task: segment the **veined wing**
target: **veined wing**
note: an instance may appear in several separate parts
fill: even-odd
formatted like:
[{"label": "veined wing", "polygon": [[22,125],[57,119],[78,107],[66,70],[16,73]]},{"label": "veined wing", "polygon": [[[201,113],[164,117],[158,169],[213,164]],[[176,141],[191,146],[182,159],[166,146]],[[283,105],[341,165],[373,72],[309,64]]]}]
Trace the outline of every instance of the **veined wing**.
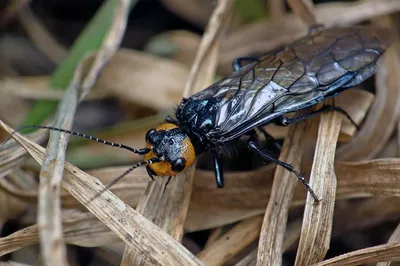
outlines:
[{"label": "veined wing", "polygon": [[390,43],[390,36],[387,30],[367,27],[350,27],[348,28],[337,28],[325,30],[301,39],[281,49],[260,57],[258,61],[249,64],[201,92],[191,96],[196,99],[217,98],[220,102],[220,108],[216,118],[215,128],[210,131],[209,135],[221,142],[229,141],[256,127],[266,123],[281,115],[301,109],[314,104],[346,88],[359,84],[374,73],[377,60]]}]

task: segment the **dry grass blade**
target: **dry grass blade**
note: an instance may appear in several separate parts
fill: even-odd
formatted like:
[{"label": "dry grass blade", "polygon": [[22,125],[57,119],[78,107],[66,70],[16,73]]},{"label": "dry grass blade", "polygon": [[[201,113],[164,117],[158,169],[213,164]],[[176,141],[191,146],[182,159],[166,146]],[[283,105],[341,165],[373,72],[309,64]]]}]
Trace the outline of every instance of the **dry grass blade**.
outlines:
[{"label": "dry grass blade", "polygon": [[82,93],[80,96],[81,101],[89,92],[89,91],[94,85],[100,73],[104,67],[115,53],[117,50],[122,40],[123,35],[125,31],[129,13],[129,6],[132,0],[118,0],[118,4],[114,14],[112,23],[109,29],[107,34],[103,40],[100,48],[97,52],[94,59],[93,63],[91,64],[89,72],[86,74],[81,86]]},{"label": "dry grass blade", "polygon": [[[69,135],[58,132],[50,132],[50,139],[46,151],[45,158],[40,173],[40,177],[38,213],[38,220],[41,249],[44,263],[46,265],[68,265],[66,258],[66,250],[62,236],[60,196],[61,183],[63,175],[65,158],[65,152],[69,138]],[[78,93],[79,85],[80,72],[77,72],[70,86],[66,92],[63,100],[60,104],[56,118],[55,127],[68,129],[72,128],[73,118],[78,104],[79,92]]]},{"label": "dry grass blade", "polygon": [[242,259],[237,263],[236,262],[235,266],[255,266],[257,262],[257,257],[258,249],[254,249]]},{"label": "dry grass blade", "polygon": [[207,239],[207,241],[204,246],[204,249],[208,248],[208,247],[216,241],[225,233],[226,229],[224,226],[219,226],[221,227],[217,227],[213,229],[212,229]]},{"label": "dry grass blade", "polygon": [[10,261],[6,262],[0,262],[0,266],[30,266],[30,265],[22,263],[21,263]]},{"label": "dry grass blade", "polygon": [[[274,178],[271,194],[265,214],[260,236],[258,252],[257,265],[280,265],[282,262],[282,244],[286,228],[287,218],[289,209],[293,195],[295,186],[298,184],[298,180],[292,173],[281,167],[277,167]],[[289,132],[284,143],[279,160],[291,163],[295,169],[299,168],[301,162],[303,148],[301,144],[305,134],[307,123],[297,123],[289,126]]]},{"label": "dry grass blade", "polygon": [[261,229],[262,221],[263,220],[262,216],[256,216],[243,221],[239,223],[234,227],[222,236],[216,241],[200,252],[197,257],[203,261],[206,265],[211,266],[223,265],[230,260],[233,256],[237,254],[249,245],[258,238]]},{"label": "dry grass blade", "polygon": [[365,265],[369,263],[375,263],[385,261],[400,261],[400,243],[392,244],[386,244],[372,247],[359,250],[335,257],[331,259],[323,261],[312,265],[316,266],[347,265]]},{"label": "dry grass blade", "polygon": [[3,26],[10,22],[17,15],[19,11],[29,5],[30,1],[31,0],[15,0],[11,1],[3,2],[6,4],[4,4],[2,12],[0,21],[0,25]]},{"label": "dry grass blade", "polygon": [[213,6],[212,2],[200,0],[188,0],[184,6],[180,0],[162,0],[162,2],[165,6],[165,7],[189,21],[202,28],[206,25],[212,11]]},{"label": "dry grass blade", "polygon": [[[158,227],[124,203],[108,190],[104,192],[104,186],[95,178],[87,174],[69,163],[65,163],[63,183],[63,188],[67,191],[87,208],[92,213],[113,231],[122,240],[129,246],[139,251],[146,262],[152,265],[203,265],[192,254]],[[44,159],[44,148],[30,141],[19,134],[15,133],[11,136],[17,141],[28,151],[37,162],[42,163]],[[0,120],[0,126],[4,128],[10,135],[14,131]],[[93,200],[88,204],[91,199]]]},{"label": "dry grass blade", "polygon": [[310,26],[317,24],[317,21],[314,15],[313,9],[313,5],[312,1],[308,0],[287,0],[288,5],[289,5],[295,14],[302,20],[305,25]]},{"label": "dry grass blade", "polygon": [[[0,179],[13,171],[15,167],[19,165],[25,160],[24,158],[27,153],[24,149],[13,140],[3,143],[0,147]],[[29,135],[29,139],[35,142],[42,142],[46,137],[48,133],[42,132],[35,132]]]},{"label": "dry grass blade", "polygon": [[[208,229],[236,222],[257,215],[264,213],[271,192],[272,180],[275,166],[271,164],[253,171],[237,172],[225,172],[226,186],[222,189],[217,189],[214,182],[215,178],[213,171],[196,170],[193,191],[185,224],[185,231],[190,232]],[[381,159],[354,163],[335,162],[335,170],[338,180],[337,199],[355,198],[376,196],[400,196],[400,189],[398,185],[400,181],[400,159]],[[136,206],[148,182],[145,169],[139,169],[129,175],[112,189],[119,197],[131,206]],[[103,183],[109,183],[112,178],[121,174],[126,170],[126,166],[100,169],[92,172],[96,176],[102,177]],[[304,205],[306,190],[300,184],[295,190],[292,206]],[[70,195],[62,196],[63,206],[67,208],[82,208]],[[27,202],[34,202],[35,194],[27,195],[22,191],[16,191],[11,194]],[[392,214],[398,209],[393,206]],[[359,217],[364,217],[359,214],[355,214]],[[346,224],[339,226],[344,228]]]},{"label": "dry grass blade", "polygon": [[342,115],[337,112],[330,112],[321,115],[316,148],[310,179],[310,184],[316,193],[322,200],[318,203],[308,194],[307,201],[303,220],[302,229],[295,265],[309,265],[323,259],[326,253],[329,248],[335,199],[337,182],[334,170],[334,159],[336,147],[342,119]]},{"label": "dry grass blade", "polygon": [[[45,159],[40,172],[39,203],[38,210],[38,220],[41,249],[43,256],[43,261],[45,265],[67,265],[66,254],[66,250],[63,244],[62,233],[60,199],[60,189],[64,170],[65,152],[70,135],[56,131],[52,131],[46,151]],[[95,81],[100,71],[118,47],[124,31],[127,19],[129,1],[121,0],[119,5],[116,11],[112,25],[99,50],[89,71],[86,76],[83,69],[91,58],[87,57],[80,63],[75,71],[73,78],[58,109],[54,126],[58,128],[71,129],[74,116],[79,100],[84,98]]]},{"label": "dry grass blade", "polygon": [[[183,234],[183,227],[186,216],[192,190],[195,165],[192,169],[175,177],[169,186],[165,189],[167,180],[158,183],[150,183],[146,189],[138,205],[139,212],[156,223],[161,228],[176,239],[180,241]],[[217,41],[220,36],[222,26],[229,16],[231,11],[232,1],[228,0],[221,0],[212,14],[208,28],[203,37],[184,90],[184,97],[187,97],[191,91],[202,88],[211,83],[216,67],[217,53]],[[141,253],[136,252],[132,252],[126,247],[121,265],[137,265],[142,263]]]},{"label": "dry grass blade", "polygon": [[[394,232],[392,234],[389,240],[388,239],[388,244],[392,243],[399,243],[400,241],[400,223],[396,228]],[[390,262],[381,262],[376,265],[378,266],[388,266],[392,263]]]},{"label": "dry grass blade", "polygon": [[[35,100],[39,100],[43,99],[48,100],[60,100],[64,97],[65,91],[57,91],[49,89],[49,76],[38,76],[28,77],[27,76],[23,77],[13,78],[7,77],[0,80],[0,92],[10,95],[13,95],[24,99]],[[103,90],[101,91],[96,91],[96,93],[90,93],[85,99],[100,99],[106,97],[109,92]]]},{"label": "dry grass blade", "polygon": [[[339,106],[345,110],[350,116],[356,124],[360,125],[366,116],[375,99],[375,95],[373,93],[357,88],[353,88],[342,93],[335,97],[335,106]],[[342,122],[341,129],[339,137],[339,141],[349,141],[352,137],[358,133],[356,127],[346,118],[342,118]]]},{"label": "dry grass blade", "polygon": [[18,231],[6,237],[0,238],[0,256],[3,256],[27,246],[38,243],[39,241],[38,231],[38,227],[35,225],[36,226],[31,226]]},{"label": "dry grass blade", "polygon": [[377,71],[376,78],[376,94],[375,101],[365,121],[363,126],[356,136],[348,143],[339,148],[337,152],[337,156],[338,160],[352,160],[371,159],[379,152],[390,137],[397,124],[400,113],[400,79],[397,71],[400,67],[400,43],[396,41],[386,53],[380,66]]},{"label": "dry grass blade", "polygon": [[217,42],[223,30],[223,23],[227,23],[232,11],[233,1],[225,0],[219,0],[217,5],[210,19],[207,30],[202,39],[200,44],[186,83],[183,93],[183,97],[189,97],[192,93],[197,92],[209,85],[212,81],[216,67],[218,48]]},{"label": "dry grass blade", "polygon": [[[118,242],[119,238],[107,227],[90,213],[83,213],[75,211],[65,211],[63,214],[63,232],[66,243],[79,246],[88,247],[93,247],[104,246],[113,243]],[[36,244],[39,242],[38,227],[37,225],[32,225],[0,239],[0,256],[2,256],[30,245]]]},{"label": "dry grass blade", "polygon": [[[283,242],[282,247],[282,251],[284,252],[297,241],[300,235],[301,224],[301,220],[295,220],[294,222],[290,223],[287,227],[286,233]],[[241,260],[236,264],[234,265],[237,266],[255,266],[257,262],[257,258],[258,248],[256,248],[248,254]]]},{"label": "dry grass blade", "polygon": [[64,47],[57,42],[51,35],[44,26],[36,17],[28,6],[27,6],[18,13],[18,18],[21,24],[21,25],[38,48],[51,60],[56,63],[60,63],[66,56],[67,52]]},{"label": "dry grass blade", "polygon": [[267,3],[267,9],[269,12],[272,19],[280,19],[285,13],[285,2],[282,0],[277,1],[275,0],[268,0]]}]

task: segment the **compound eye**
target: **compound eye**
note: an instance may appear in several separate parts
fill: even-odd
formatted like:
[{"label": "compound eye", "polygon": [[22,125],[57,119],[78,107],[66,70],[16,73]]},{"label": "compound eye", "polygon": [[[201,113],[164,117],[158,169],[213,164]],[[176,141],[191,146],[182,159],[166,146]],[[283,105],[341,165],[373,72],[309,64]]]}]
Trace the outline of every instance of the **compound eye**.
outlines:
[{"label": "compound eye", "polygon": [[185,169],[186,161],[184,158],[181,157],[177,159],[173,162],[172,169],[173,171],[177,173],[180,172]]},{"label": "compound eye", "polygon": [[157,131],[155,129],[151,129],[146,133],[145,138],[145,140],[149,140],[150,135],[154,133],[155,132]]}]

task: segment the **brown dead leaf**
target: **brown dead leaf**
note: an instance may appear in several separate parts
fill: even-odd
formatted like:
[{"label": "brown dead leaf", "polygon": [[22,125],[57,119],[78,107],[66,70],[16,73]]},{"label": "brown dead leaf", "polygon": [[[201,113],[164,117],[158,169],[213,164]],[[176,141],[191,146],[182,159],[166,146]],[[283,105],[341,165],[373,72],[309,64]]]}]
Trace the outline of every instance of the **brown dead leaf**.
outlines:
[{"label": "brown dead leaf", "polygon": [[363,264],[364,265],[370,263],[375,263],[388,260],[399,261],[400,259],[400,243],[389,243],[391,244],[386,244],[372,247],[359,250],[352,252],[327,260],[314,264],[312,264],[316,266],[335,265],[359,265]]},{"label": "brown dead leaf", "polygon": [[[400,241],[400,225],[398,225],[388,241],[388,245],[389,244],[399,243]],[[388,266],[392,263],[388,262],[381,262],[376,265],[378,266]]]},{"label": "brown dead leaf", "polygon": [[[148,106],[159,110],[169,108],[175,104],[178,104],[182,98],[182,89],[189,73],[187,68],[183,65],[173,61],[146,54],[132,50],[124,49],[120,49],[110,61],[97,81],[97,85],[98,89],[105,90],[122,99],[139,103],[144,106]],[[153,96],[158,94],[158,98]]]},{"label": "brown dead leaf", "polygon": [[395,72],[400,68],[400,45],[397,41],[385,54],[382,63],[377,71],[376,78],[376,95],[374,103],[370,110],[362,128],[354,138],[348,143],[338,148],[337,153],[338,160],[352,160],[371,159],[379,152],[390,137],[397,124],[400,114],[400,80]]}]

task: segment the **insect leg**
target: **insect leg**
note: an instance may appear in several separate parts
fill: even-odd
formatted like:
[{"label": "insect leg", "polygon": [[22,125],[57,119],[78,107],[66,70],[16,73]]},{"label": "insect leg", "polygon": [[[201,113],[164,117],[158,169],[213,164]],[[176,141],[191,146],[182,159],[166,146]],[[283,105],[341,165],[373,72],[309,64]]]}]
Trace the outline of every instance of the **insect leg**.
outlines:
[{"label": "insect leg", "polygon": [[234,71],[238,71],[243,65],[243,61],[249,61],[251,62],[260,60],[255,56],[249,56],[247,57],[241,57],[234,59],[232,63],[232,67]]},{"label": "insect leg", "polygon": [[169,116],[168,115],[165,119],[166,122],[171,123],[177,125],[178,125],[177,119],[176,121],[174,118],[173,118]]},{"label": "insect leg", "polygon": [[279,160],[275,158],[266,151],[259,147],[255,141],[251,139],[249,139],[248,144],[249,148],[253,151],[260,155],[263,159],[272,161],[273,162],[281,166],[287,170],[295,174],[298,179],[299,179],[309,192],[316,202],[320,201],[315,193],[311,187],[304,178],[304,177],[295,170],[292,165],[286,163]]},{"label": "insect leg", "polygon": [[224,186],[223,169],[221,160],[219,159],[216,151],[213,151],[212,153],[214,169],[215,173],[217,187],[219,188],[223,188]]},{"label": "insect leg", "polygon": [[305,120],[325,112],[334,111],[340,112],[342,114],[359,130],[360,128],[347,112],[338,106],[327,105],[317,110],[312,112],[308,114],[303,116],[299,116],[292,118],[288,118],[283,116],[278,118],[276,124],[285,126]]},{"label": "insect leg", "polygon": [[163,192],[164,194],[165,192],[165,191],[167,187],[167,186],[170,182],[172,178],[172,176],[169,176],[167,181],[164,187]]},{"label": "insect leg", "polygon": [[314,24],[310,26],[308,30],[308,34],[311,35],[318,32],[319,31],[323,30],[326,27],[322,24],[316,23],[318,24]]},{"label": "insect leg", "polygon": [[267,142],[271,142],[274,143],[275,147],[280,150],[282,149],[282,146],[275,140],[273,136],[272,136],[262,127],[258,127],[257,129],[262,133],[267,141]]}]

